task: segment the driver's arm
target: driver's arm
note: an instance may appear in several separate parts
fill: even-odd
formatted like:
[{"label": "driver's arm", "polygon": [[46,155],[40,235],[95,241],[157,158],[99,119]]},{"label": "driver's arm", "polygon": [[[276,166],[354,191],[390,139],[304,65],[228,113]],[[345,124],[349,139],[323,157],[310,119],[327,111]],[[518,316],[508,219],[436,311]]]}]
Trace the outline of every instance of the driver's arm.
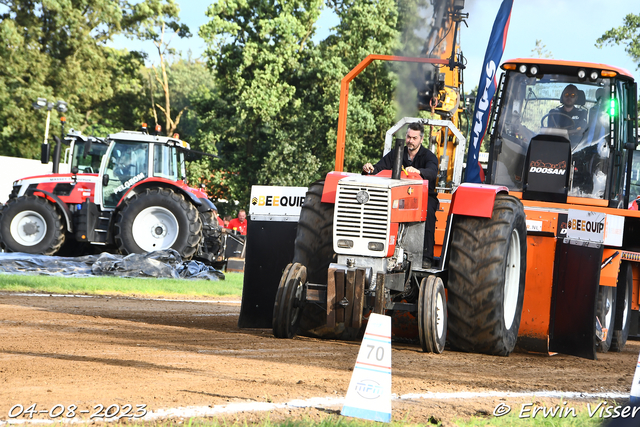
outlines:
[{"label": "driver's arm", "polygon": [[424,180],[428,180],[430,184],[429,187],[432,187],[431,182],[434,188],[436,180],[438,171],[438,162],[437,158],[431,151],[424,147],[427,151],[426,156],[426,164],[421,168],[417,168],[421,176]]},{"label": "driver's arm", "polygon": [[568,130],[571,133],[577,133],[582,132],[586,130],[587,126],[586,113],[588,112],[581,110],[577,110],[576,112],[579,118],[578,119],[574,119],[574,124],[573,129]]},{"label": "driver's arm", "polygon": [[374,165],[373,166],[373,170],[370,174],[376,174],[383,170],[391,170],[393,166],[393,158],[395,150],[396,149],[393,149],[382,158],[379,162]]}]

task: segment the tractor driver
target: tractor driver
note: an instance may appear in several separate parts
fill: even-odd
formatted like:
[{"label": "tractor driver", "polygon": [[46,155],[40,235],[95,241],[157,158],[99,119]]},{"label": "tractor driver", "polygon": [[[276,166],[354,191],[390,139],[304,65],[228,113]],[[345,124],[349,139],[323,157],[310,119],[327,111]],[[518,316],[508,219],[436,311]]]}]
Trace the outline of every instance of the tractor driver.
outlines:
[{"label": "tractor driver", "polygon": [[583,109],[576,107],[576,102],[578,101],[579,91],[575,85],[569,84],[564,89],[561,96],[561,105],[551,110],[548,115],[548,127],[555,127],[563,129],[567,129],[572,139],[574,135],[578,135],[586,129],[587,121],[587,111]]},{"label": "tractor driver", "polygon": [[[436,219],[436,212],[439,206],[439,202],[435,190],[438,163],[437,158],[434,154],[422,145],[424,134],[424,126],[420,123],[410,123],[406,135],[406,143],[404,149],[402,165],[408,173],[416,173],[429,182],[429,192],[428,209],[425,228],[423,262],[422,267],[426,269],[431,267],[433,263],[433,251],[435,242],[434,235]],[[393,160],[395,150],[393,150],[386,155],[375,165],[367,162],[363,167],[363,171],[368,174],[375,174],[383,170],[392,170]]]}]

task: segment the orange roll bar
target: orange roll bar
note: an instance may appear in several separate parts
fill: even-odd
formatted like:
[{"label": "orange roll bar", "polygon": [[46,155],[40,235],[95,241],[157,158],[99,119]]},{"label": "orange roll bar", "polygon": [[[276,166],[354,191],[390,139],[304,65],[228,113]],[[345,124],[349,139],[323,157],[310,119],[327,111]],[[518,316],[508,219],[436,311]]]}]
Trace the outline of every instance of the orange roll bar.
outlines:
[{"label": "orange roll bar", "polygon": [[341,81],[341,86],[339,106],[339,112],[337,136],[335,171],[342,172],[344,165],[344,157],[346,134],[346,127],[349,86],[350,82],[375,60],[402,62],[429,63],[445,65],[449,64],[449,59],[408,57],[385,55],[370,54],[348,73]]}]

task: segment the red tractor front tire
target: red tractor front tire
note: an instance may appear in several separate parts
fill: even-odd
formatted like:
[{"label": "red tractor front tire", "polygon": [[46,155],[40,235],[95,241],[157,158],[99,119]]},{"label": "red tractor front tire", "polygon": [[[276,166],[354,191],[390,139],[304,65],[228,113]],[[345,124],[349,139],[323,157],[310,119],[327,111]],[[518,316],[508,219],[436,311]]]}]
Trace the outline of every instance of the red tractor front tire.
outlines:
[{"label": "red tractor front tire", "polygon": [[59,251],[65,240],[65,231],[61,215],[53,203],[42,197],[34,196],[24,196],[8,201],[6,206],[0,212],[0,241],[6,250],[12,252],[22,252],[32,254],[54,255]]}]

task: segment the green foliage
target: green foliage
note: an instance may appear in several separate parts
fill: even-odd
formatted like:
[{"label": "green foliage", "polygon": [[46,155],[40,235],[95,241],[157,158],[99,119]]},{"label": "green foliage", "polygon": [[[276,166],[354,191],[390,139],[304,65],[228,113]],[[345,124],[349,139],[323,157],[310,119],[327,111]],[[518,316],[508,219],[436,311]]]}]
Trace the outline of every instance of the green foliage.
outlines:
[{"label": "green foliage", "polygon": [[640,14],[628,14],[624,19],[624,25],[606,31],[596,42],[596,47],[601,48],[606,45],[621,44],[625,46],[625,50],[634,61],[638,62],[638,68],[640,68]]},{"label": "green foliage", "polygon": [[240,296],[242,292],[243,280],[243,273],[225,273],[225,280],[210,281],[206,280],[135,278],[107,277],[71,277],[32,275],[14,275],[4,274],[0,275],[0,290],[21,292],[30,291],[70,294],[79,293],[97,295],[133,295],[156,296],[160,295],[173,296],[179,295],[186,296]]},{"label": "green foliage", "polygon": [[[125,128],[136,128],[144,109],[144,84],[139,75],[145,57],[137,52],[117,51],[104,45],[115,35],[139,36],[147,27],[148,21],[160,11],[171,18],[177,16],[177,7],[172,0],[146,0],[133,6],[126,0],[50,0],[44,1],[8,0],[3,2],[9,11],[0,17],[0,82],[4,89],[0,97],[3,107],[0,111],[0,154],[32,158],[37,157],[44,132],[45,114],[30,107],[38,96],[53,101],[63,98],[70,106],[66,114],[68,126],[99,135]],[[51,133],[58,133],[58,114],[53,110]]]},{"label": "green foliage", "polygon": [[[194,140],[201,125],[201,121],[197,112],[193,107],[193,102],[204,94],[214,90],[214,77],[204,61],[189,56],[172,56],[166,68],[171,99],[171,110],[175,116],[176,112],[183,111],[180,122],[175,130],[180,136],[180,138],[190,143]],[[155,124],[152,111],[152,99],[157,103],[162,101],[164,97],[163,91],[155,79],[153,69],[145,68],[140,74],[145,83],[144,116],[144,121],[150,124]],[[164,120],[160,124],[164,125]]]},{"label": "green foliage", "polygon": [[[208,186],[218,197],[241,201],[241,206],[247,206],[251,185],[282,185],[305,186],[334,168],[336,132],[341,78],[370,53],[391,54],[397,39],[397,14],[395,2],[390,0],[372,2],[353,0],[331,3],[341,21],[334,34],[316,46],[311,40],[318,17],[324,6],[322,0],[300,0],[266,3],[255,0],[220,0],[210,6],[207,14],[212,19],[200,29],[200,35],[208,44],[207,57],[216,79],[216,90],[204,92],[194,104],[201,117],[203,125],[197,139],[202,151],[217,152],[223,159],[208,166],[213,170]],[[384,65],[375,64],[351,83],[345,169],[359,169],[366,159],[379,157],[383,133],[395,116],[395,108],[391,98],[394,86],[392,75]],[[207,167],[203,165],[200,170],[207,174]]]}]

